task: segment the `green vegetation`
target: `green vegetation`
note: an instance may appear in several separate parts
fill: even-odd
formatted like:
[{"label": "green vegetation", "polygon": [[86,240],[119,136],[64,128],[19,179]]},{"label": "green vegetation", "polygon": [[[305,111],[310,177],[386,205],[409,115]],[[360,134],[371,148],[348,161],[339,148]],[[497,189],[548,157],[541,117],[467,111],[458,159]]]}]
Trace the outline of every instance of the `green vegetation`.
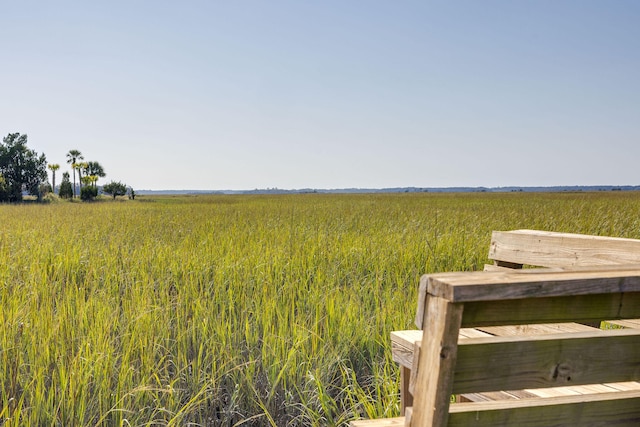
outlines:
[{"label": "green vegetation", "polygon": [[40,184],[44,182],[47,176],[46,169],[46,158],[44,154],[40,155],[27,147],[27,135],[16,133],[10,134],[5,137],[0,145],[0,175],[3,179],[0,183],[0,202],[10,201],[11,202],[17,202],[22,200],[22,194],[23,190],[27,191],[32,195],[40,196]]},{"label": "green vegetation", "polygon": [[563,194],[433,194],[138,197],[131,203],[0,205],[0,253],[5,261],[0,266],[0,322],[0,423],[6,426],[33,425],[273,425],[339,425],[358,417],[397,415],[398,409],[398,369],[391,359],[388,334],[391,330],[411,327],[419,276],[425,272],[481,269],[486,260],[491,230],[526,228],[640,238],[640,194],[629,192]]},{"label": "green vegetation", "polygon": [[[56,173],[60,168],[60,164],[47,164],[45,154],[40,155],[27,147],[27,134],[9,133],[0,144],[0,202],[21,202],[25,191],[33,196],[37,196],[38,201],[44,200],[48,202],[58,200],[54,195],[48,196],[48,192],[55,194],[56,188]],[[101,163],[95,161],[83,162],[84,157],[79,150],[73,149],[66,154],[67,162],[71,167],[73,174],[73,185],[71,185],[68,172],[63,172],[63,179],[58,194],[60,199],[71,199],[76,197],[76,170],[80,186],[80,196],[83,201],[90,201],[98,198],[99,190],[97,184],[98,179],[107,176]],[[119,188],[112,188],[117,194],[108,192],[115,200],[116,195],[126,195],[126,184],[117,183],[125,188],[124,192],[120,192]],[[52,185],[47,182],[46,168],[52,171]],[[131,200],[135,198],[135,193],[131,187],[130,196]],[[113,181],[111,185],[117,184]]]},{"label": "green vegetation", "polygon": [[114,199],[118,196],[124,196],[127,192],[127,186],[121,182],[111,181],[111,182],[103,186],[103,190],[105,194],[111,195]]},{"label": "green vegetation", "polygon": [[58,194],[60,198],[65,199],[71,199],[73,196],[73,188],[71,183],[69,179],[69,173],[64,171],[62,181],[60,185],[59,193]]}]

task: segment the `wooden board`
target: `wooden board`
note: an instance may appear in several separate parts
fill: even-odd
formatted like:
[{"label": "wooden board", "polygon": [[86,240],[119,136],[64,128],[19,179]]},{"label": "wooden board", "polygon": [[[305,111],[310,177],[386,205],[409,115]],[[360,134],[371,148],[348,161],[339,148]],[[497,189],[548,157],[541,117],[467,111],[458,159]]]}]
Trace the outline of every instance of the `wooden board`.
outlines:
[{"label": "wooden board", "polygon": [[414,400],[414,407],[421,409],[413,412],[411,424],[419,426],[437,426],[446,425],[451,394],[452,394],[453,374],[456,363],[459,333],[463,306],[459,304],[452,304],[448,301],[441,298],[429,296],[427,300],[427,314],[423,322],[425,327],[421,353],[412,369],[412,385],[415,377]]},{"label": "wooden board", "polygon": [[[569,426],[592,427],[613,425],[617,427],[637,427],[640,423],[640,391],[628,391],[624,392],[586,395],[565,396],[549,399],[541,398],[501,401],[453,404],[450,408],[448,427],[518,426],[523,425],[530,427]],[[413,427],[427,427],[427,424],[412,424]]]},{"label": "wooden board", "polygon": [[640,358],[640,329],[624,329],[604,331],[594,329],[593,331],[564,334],[480,338],[461,341],[458,346],[457,361],[455,368],[453,390],[453,394],[508,390],[542,388],[640,380],[640,370],[637,365]]},{"label": "wooden board", "polygon": [[640,240],[564,233],[538,231],[534,230],[493,231],[489,252],[490,259],[516,264],[547,267],[593,266],[615,264],[629,264],[640,263]]},{"label": "wooden board", "polygon": [[394,418],[377,419],[369,420],[363,420],[353,421],[348,424],[352,427],[388,427],[405,426],[405,417],[396,417]]},{"label": "wooden board", "polygon": [[[486,327],[474,328],[460,328],[458,341],[467,339],[494,336],[530,335],[585,331],[592,330],[593,328],[580,324],[568,322],[569,323],[551,324],[540,324]],[[402,331],[394,331],[390,333],[392,353],[392,357],[395,362],[406,368],[411,368],[413,364],[414,345],[423,338],[423,331],[419,330],[404,330]]]},{"label": "wooden board", "polygon": [[595,328],[582,324],[570,322],[566,322],[564,323],[542,324],[508,325],[483,327],[476,328],[476,330],[497,336],[537,335],[548,334],[579,332],[586,332],[594,330]]},{"label": "wooden board", "polygon": [[484,271],[453,273],[443,273],[428,275],[426,281],[427,293],[444,298],[452,302],[463,302],[565,296],[634,292],[640,292],[640,265],[622,265],[620,266],[584,267],[554,272],[536,269],[493,272]]},{"label": "wooden board", "polygon": [[521,299],[511,300],[470,302],[465,304],[462,327],[475,327],[497,325],[517,325],[529,323],[561,323],[570,321],[583,323],[592,322],[598,323],[605,319],[614,319],[635,318],[640,316],[640,293],[620,293]]}]

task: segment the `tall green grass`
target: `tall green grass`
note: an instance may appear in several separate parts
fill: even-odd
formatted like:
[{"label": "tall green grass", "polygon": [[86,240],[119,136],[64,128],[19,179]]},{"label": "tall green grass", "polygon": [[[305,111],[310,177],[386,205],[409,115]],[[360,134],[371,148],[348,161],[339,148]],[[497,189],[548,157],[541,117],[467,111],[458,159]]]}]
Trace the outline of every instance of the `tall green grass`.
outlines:
[{"label": "tall green grass", "polygon": [[125,425],[209,425],[213,426],[294,425],[338,426],[358,417],[392,416],[398,413],[398,369],[391,359],[388,332],[411,326],[419,276],[425,272],[481,269],[486,260],[491,230],[526,228],[640,238],[640,195],[636,193],[570,193],[564,194],[439,194],[140,197],[136,202],[0,206],[0,324],[0,422],[4,425]]}]

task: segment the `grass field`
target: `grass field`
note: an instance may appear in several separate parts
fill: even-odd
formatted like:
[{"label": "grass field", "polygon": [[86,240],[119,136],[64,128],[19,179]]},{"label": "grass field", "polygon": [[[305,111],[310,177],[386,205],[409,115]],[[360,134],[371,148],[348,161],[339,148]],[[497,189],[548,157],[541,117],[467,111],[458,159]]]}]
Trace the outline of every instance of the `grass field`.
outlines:
[{"label": "grass field", "polygon": [[233,425],[340,425],[359,417],[398,415],[398,369],[391,359],[388,332],[395,329],[411,327],[419,276],[425,272],[481,269],[486,260],[491,230],[526,228],[640,238],[640,193],[606,192],[597,193],[420,194],[149,197],[123,202],[0,205],[0,288],[2,329],[0,339],[0,424],[54,426]]}]

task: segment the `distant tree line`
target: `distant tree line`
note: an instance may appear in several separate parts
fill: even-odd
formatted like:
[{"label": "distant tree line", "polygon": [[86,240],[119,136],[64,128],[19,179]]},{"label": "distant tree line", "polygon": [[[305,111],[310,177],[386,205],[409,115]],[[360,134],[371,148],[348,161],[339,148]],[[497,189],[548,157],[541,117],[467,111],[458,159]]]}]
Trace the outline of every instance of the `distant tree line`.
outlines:
[{"label": "distant tree line", "polygon": [[[56,173],[60,168],[60,164],[47,164],[46,157],[27,147],[27,134],[9,133],[2,141],[0,145],[0,202],[19,202],[23,200],[23,194],[29,194],[35,196],[40,200],[49,193],[56,194]],[[63,172],[61,182],[58,189],[58,196],[63,199],[71,199],[79,197],[85,201],[93,200],[98,196],[99,190],[97,183],[98,179],[107,176],[103,167],[98,161],[84,161],[84,157],[78,149],[72,149],[66,154],[67,162],[71,167],[73,175],[73,185],[71,182],[69,172]],[[128,194],[131,199],[135,198],[135,193],[133,189],[120,182],[112,181],[102,187],[102,191],[114,198]],[[48,181],[47,168],[51,171],[51,185]]]}]

